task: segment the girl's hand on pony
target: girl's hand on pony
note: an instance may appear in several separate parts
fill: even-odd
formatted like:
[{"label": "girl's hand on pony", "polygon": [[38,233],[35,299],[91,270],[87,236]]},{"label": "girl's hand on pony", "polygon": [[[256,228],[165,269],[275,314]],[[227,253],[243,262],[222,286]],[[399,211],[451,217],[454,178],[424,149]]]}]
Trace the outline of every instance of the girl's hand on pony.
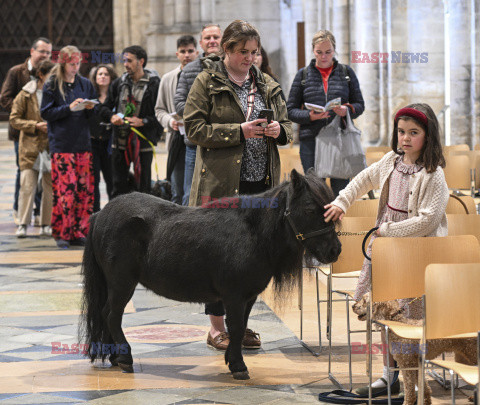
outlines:
[{"label": "girl's hand on pony", "polygon": [[323,207],[326,209],[326,212],[324,213],[325,221],[326,222],[341,220],[345,214],[343,210],[336,206],[331,204],[328,204]]}]

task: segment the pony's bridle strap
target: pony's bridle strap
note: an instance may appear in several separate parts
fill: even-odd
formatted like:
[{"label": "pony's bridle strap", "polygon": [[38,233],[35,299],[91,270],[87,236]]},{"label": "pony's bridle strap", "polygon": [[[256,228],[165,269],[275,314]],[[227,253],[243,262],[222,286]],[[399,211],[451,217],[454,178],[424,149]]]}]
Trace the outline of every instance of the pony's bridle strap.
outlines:
[{"label": "pony's bridle strap", "polygon": [[325,228],[315,231],[304,234],[298,231],[293,220],[290,215],[291,214],[290,207],[290,193],[287,188],[287,196],[286,207],[284,212],[284,216],[287,220],[295,234],[296,239],[300,241],[304,241],[304,240],[330,232],[335,227],[333,223],[328,224]]}]

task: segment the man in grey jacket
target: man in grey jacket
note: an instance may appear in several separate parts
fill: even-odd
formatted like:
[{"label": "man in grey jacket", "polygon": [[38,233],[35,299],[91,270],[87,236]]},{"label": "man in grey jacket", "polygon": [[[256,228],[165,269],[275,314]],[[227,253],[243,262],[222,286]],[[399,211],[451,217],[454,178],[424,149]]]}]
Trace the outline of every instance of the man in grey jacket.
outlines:
[{"label": "man in grey jacket", "polygon": [[[180,75],[174,100],[176,113],[182,117],[188,94],[198,74],[203,71],[202,59],[200,58],[187,65]],[[203,26],[200,37],[199,44],[203,51],[202,58],[211,54],[220,54],[220,44],[222,33],[218,24],[208,24]],[[184,185],[182,205],[188,205],[191,185],[194,171],[196,152],[196,145],[190,142],[185,135],[184,137],[186,146],[185,159]]]},{"label": "man in grey jacket", "polygon": [[[167,166],[167,177],[170,176],[172,187],[172,202],[182,205],[184,182],[185,154],[185,144],[181,135],[183,123],[179,122],[174,103],[174,97],[176,90],[179,76],[186,65],[196,59],[198,55],[198,51],[196,50],[197,42],[193,36],[189,35],[185,35],[177,38],[177,50],[176,55],[181,64],[164,75],[160,84],[155,110],[155,114],[157,119],[163,127],[168,129],[166,143],[169,154],[169,158]],[[170,161],[172,161],[173,170],[169,173],[170,165]]]}]

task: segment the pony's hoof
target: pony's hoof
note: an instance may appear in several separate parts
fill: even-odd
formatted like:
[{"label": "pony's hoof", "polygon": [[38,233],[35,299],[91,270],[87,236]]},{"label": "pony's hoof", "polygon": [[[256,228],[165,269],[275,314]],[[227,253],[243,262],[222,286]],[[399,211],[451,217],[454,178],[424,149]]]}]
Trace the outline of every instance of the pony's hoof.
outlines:
[{"label": "pony's hoof", "polygon": [[246,380],[250,379],[248,371],[240,371],[238,372],[232,372],[233,378],[237,380]]},{"label": "pony's hoof", "polygon": [[114,367],[119,365],[118,362],[117,357],[110,356],[109,359],[110,362],[112,367]]},{"label": "pony's hoof", "polygon": [[118,365],[122,370],[123,372],[128,373],[132,373],[134,372],[132,364],[118,363]]}]

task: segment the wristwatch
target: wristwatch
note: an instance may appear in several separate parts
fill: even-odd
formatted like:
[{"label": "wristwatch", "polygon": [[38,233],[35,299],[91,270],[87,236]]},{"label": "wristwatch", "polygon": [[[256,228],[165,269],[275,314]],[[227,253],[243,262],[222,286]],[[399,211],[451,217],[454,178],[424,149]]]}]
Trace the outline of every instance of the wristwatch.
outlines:
[{"label": "wristwatch", "polygon": [[147,118],[143,118],[142,121],[143,125],[147,125],[148,123],[148,122]]}]

